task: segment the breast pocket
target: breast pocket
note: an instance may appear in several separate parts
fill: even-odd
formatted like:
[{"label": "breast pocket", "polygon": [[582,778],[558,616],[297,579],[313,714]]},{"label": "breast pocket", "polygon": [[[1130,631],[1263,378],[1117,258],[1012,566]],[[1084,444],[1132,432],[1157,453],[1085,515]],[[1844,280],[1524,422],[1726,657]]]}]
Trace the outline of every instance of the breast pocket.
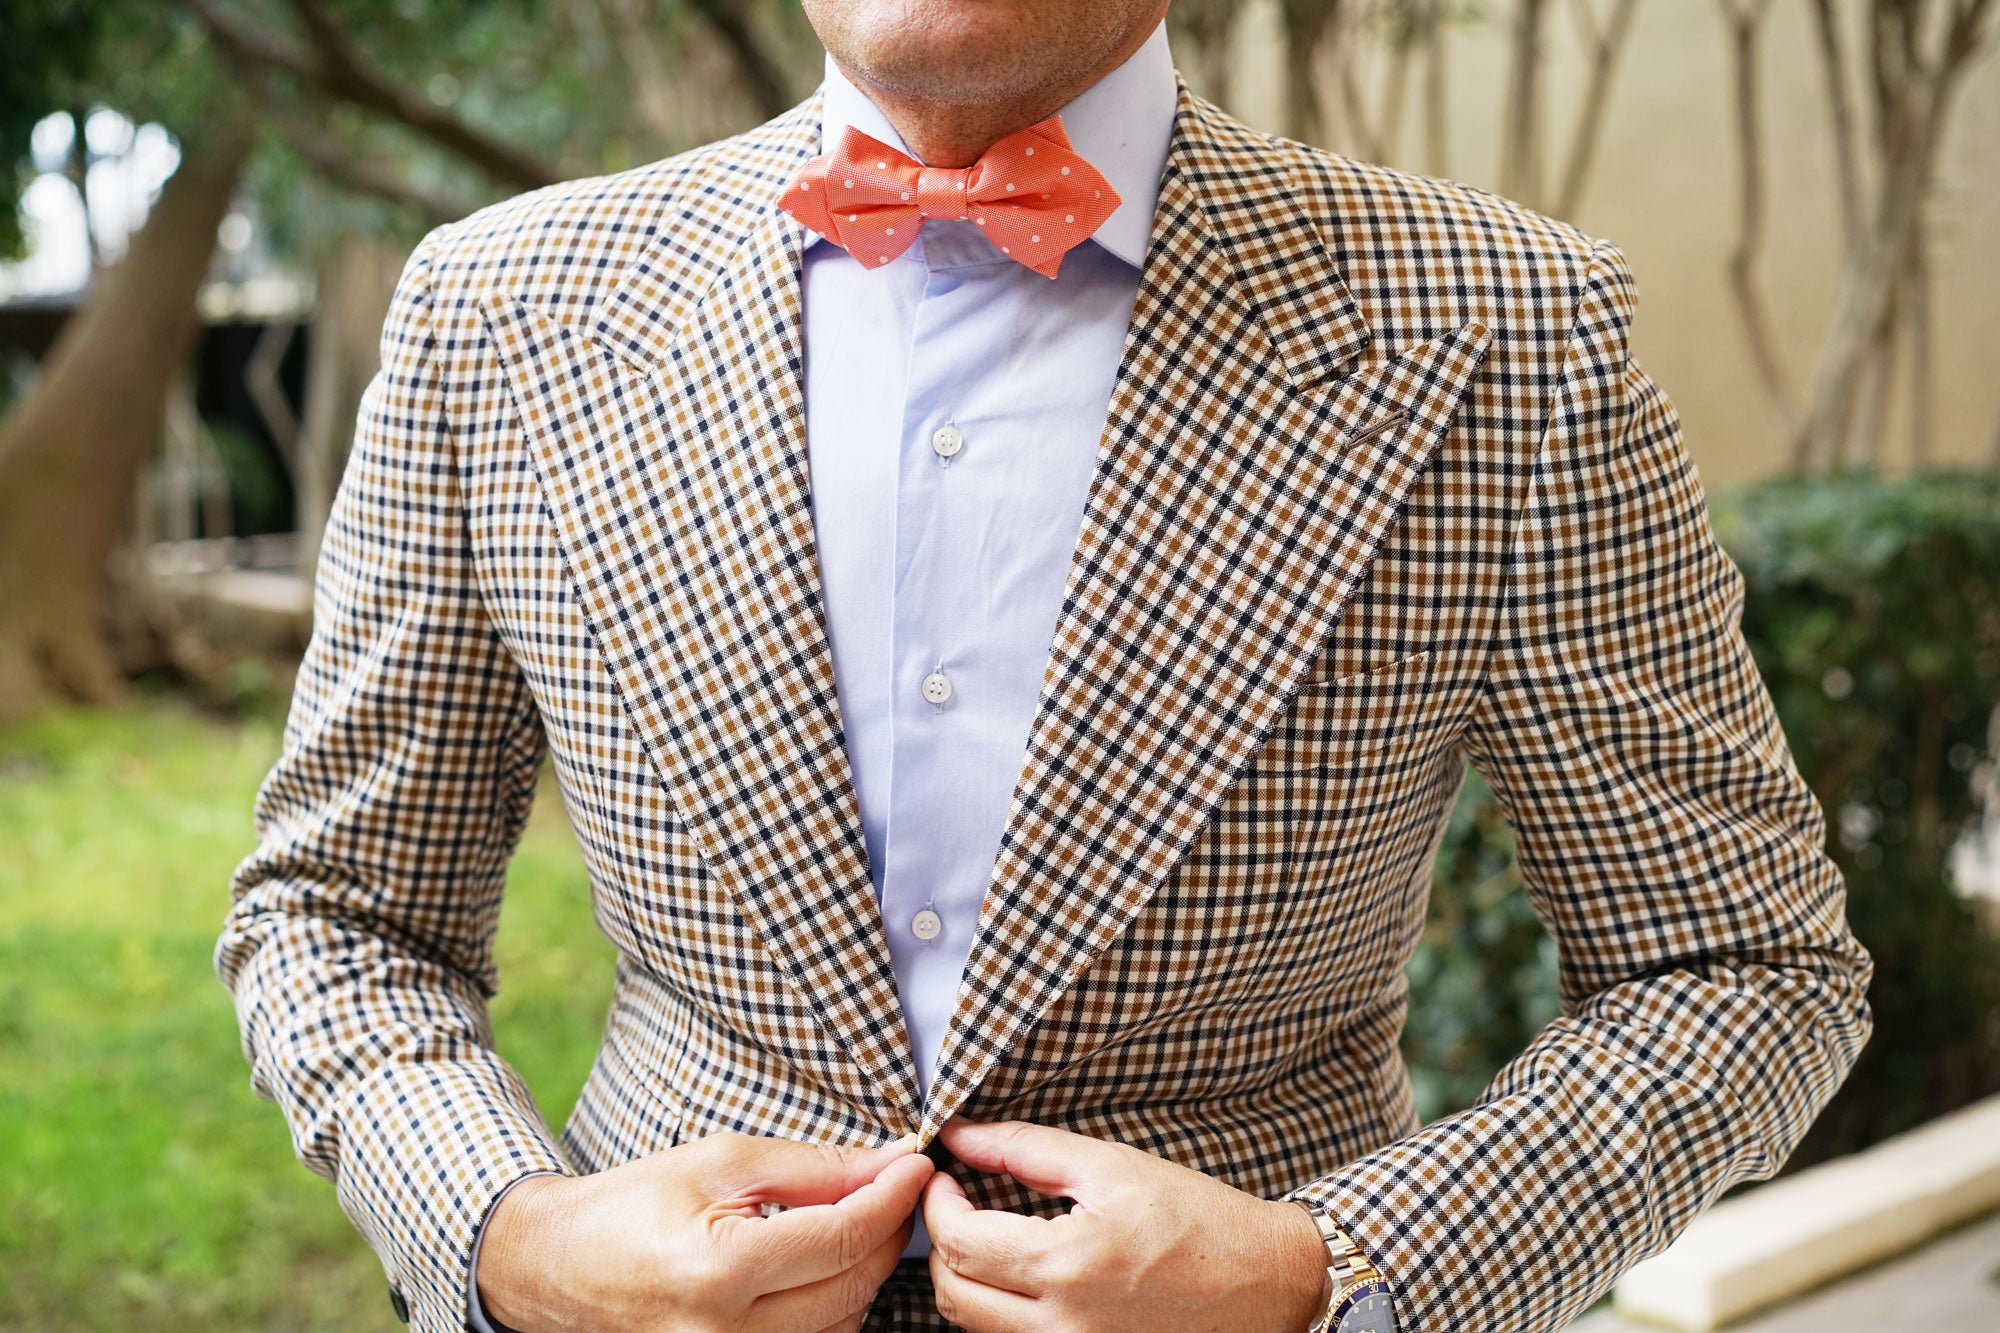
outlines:
[{"label": "breast pocket", "polygon": [[1309,678],[1299,689],[1290,708],[1278,721],[1259,759],[1266,772],[1314,771],[1356,762],[1362,758],[1400,750],[1406,754],[1430,748],[1436,719],[1447,701],[1446,683],[1438,678],[1436,651],[1426,649],[1380,666],[1330,679]]},{"label": "breast pocket", "polygon": [[1293,894],[1331,894],[1363,913],[1380,908],[1379,894],[1399,892],[1421,866],[1463,766],[1458,745],[1460,726],[1473,683],[1453,673],[1450,656],[1426,649],[1364,671],[1322,680],[1308,679],[1275,730],[1263,759],[1269,790],[1282,790],[1288,852],[1287,874]]},{"label": "breast pocket", "polygon": [[1373,996],[1393,978],[1409,928],[1422,920],[1423,873],[1433,833],[1450,804],[1460,722],[1477,680],[1461,673],[1458,654],[1429,648],[1339,676],[1307,676],[1248,767],[1227,829],[1266,854],[1230,879],[1237,945],[1227,952],[1234,981],[1222,998],[1252,1017],[1307,977],[1330,993]]}]

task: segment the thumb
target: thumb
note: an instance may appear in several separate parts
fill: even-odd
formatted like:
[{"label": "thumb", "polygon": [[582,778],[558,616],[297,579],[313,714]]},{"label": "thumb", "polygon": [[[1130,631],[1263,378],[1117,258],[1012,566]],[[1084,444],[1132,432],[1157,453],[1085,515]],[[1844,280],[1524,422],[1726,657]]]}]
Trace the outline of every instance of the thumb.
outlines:
[{"label": "thumb", "polygon": [[889,1164],[916,1152],[917,1136],[912,1134],[873,1148],[737,1135],[718,1135],[702,1141],[703,1146],[714,1145],[705,1155],[701,1175],[709,1197],[751,1203],[774,1203],[789,1207],[836,1202],[873,1181]]},{"label": "thumb", "polygon": [[1124,1146],[1051,1127],[1021,1121],[981,1122],[954,1120],[942,1127],[938,1136],[958,1160],[984,1172],[1007,1175],[1045,1195],[1070,1197],[1082,1202],[1098,1197],[1119,1175]]}]

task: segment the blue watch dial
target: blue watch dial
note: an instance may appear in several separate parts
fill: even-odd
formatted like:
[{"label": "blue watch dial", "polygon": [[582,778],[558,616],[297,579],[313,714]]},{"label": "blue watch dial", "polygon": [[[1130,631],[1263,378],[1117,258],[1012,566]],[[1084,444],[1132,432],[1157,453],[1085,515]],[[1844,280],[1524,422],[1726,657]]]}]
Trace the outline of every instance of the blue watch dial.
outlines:
[{"label": "blue watch dial", "polygon": [[1350,1288],[1338,1301],[1338,1312],[1331,1324],[1332,1333],[1396,1333],[1397,1327],[1390,1290],[1386,1281],[1371,1281]]}]

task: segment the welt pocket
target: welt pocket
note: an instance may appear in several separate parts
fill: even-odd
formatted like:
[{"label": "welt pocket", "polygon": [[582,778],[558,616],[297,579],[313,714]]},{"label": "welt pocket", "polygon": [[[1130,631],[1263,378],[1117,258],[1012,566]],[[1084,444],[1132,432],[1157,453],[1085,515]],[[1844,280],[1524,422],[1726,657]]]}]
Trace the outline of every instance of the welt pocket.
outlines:
[{"label": "welt pocket", "polygon": [[1301,685],[1300,694],[1313,693],[1351,692],[1361,689],[1374,689],[1402,682],[1413,677],[1427,677],[1436,660],[1436,649],[1426,649],[1383,663],[1374,665],[1336,677],[1311,679]]},{"label": "welt pocket", "polygon": [[1309,680],[1302,685],[1272,732],[1261,758],[1265,772],[1320,770],[1403,744],[1415,754],[1443,698],[1433,673],[1438,659],[1435,650],[1424,650],[1389,662],[1333,678]]}]

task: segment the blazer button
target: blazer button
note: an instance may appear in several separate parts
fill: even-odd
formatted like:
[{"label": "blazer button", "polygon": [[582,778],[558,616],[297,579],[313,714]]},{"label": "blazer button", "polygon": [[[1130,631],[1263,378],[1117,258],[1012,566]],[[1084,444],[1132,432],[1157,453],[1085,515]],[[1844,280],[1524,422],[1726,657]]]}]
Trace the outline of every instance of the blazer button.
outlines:
[{"label": "blazer button", "polygon": [[397,1319],[406,1324],[409,1322],[409,1306],[406,1298],[399,1288],[391,1286],[389,1292],[391,1307]]}]

